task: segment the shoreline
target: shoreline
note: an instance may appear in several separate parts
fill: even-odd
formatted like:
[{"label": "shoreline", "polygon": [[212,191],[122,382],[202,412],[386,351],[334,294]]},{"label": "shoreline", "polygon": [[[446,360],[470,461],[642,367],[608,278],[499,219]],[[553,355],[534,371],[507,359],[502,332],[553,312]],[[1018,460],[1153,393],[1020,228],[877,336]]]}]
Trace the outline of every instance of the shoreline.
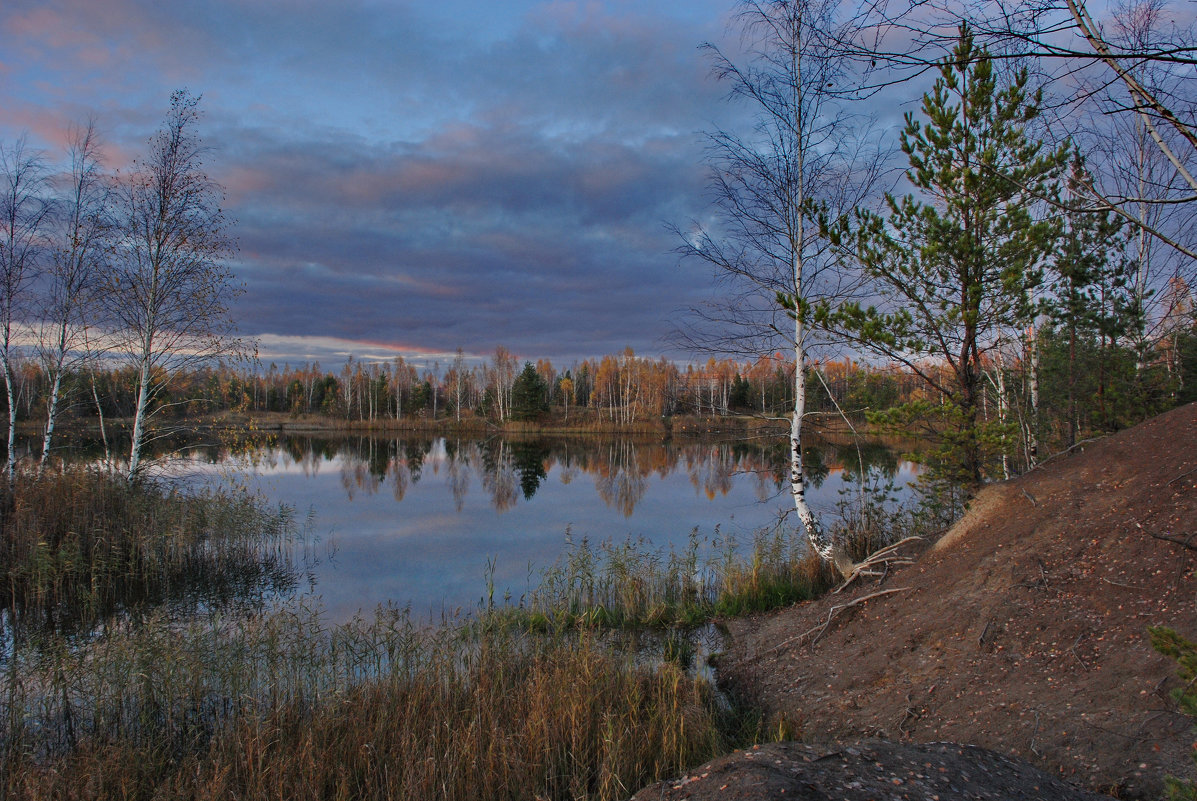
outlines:
[{"label": "shoreline", "polygon": [[[504,421],[500,423],[488,419],[475,417],[458,421],[451,418],[419,418],[360,420],[342,420],[313,415],[294,416],[282,413],[221,413],[189,419],[161,421],[161,428],[177,428],[179,432],[236,431],[252,433],[305,434],[373,434],[399,432],[434,434],[490,435],[494,434],[551,436],[612,435],[664,437],[743,433],[788,437],[789,418],[766,418],[752,415],[714,416],[681,415],[623,423],[600,419],[578,420]],[[808,431],[815,436],[851,436],[855,432],[841,418],[807,422]],[[59,422],[56,435],[99,434],[99,421],[77,419]],[[26,436],[40,436],[43,430],[43,420],[22,420],[17,425],[18,432]],[[131,417],[104,420],[108,433],[126,432],[132,427]],[[865,421],[853,423],[856,435],[871,438],[884,437]]]}]

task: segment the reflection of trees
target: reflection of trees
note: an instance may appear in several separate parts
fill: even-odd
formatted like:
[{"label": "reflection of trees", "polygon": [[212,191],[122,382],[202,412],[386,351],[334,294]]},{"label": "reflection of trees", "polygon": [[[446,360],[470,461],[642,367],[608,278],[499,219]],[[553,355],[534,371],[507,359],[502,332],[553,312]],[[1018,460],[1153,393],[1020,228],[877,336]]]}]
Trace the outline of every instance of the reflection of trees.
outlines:
[{"label": "reflection of trees", "polygon": [[412,475],[406,459],[399,456],[400,452],[397,448],[395,454],[392,458],[390,465],[390,478],[393,498],[397,501],[402,501],[409,487],[413,482]]},{"label": "reflection of trees", "polygon": [[[340,459],[341,480],[348,496],[376,494],[387,481],[396,500],[402,500],[428,467],[438,474],[442,465],[456,509],[462,512],[473,474],[477,476],[497,512],[513,508],[521,497],[530,501],[554,469],[563,484],[569,484],[580,474],[594,475],[596,489],[605,504],[629,517],[647,493],[650,474],[664,478],[682,469],[699,494],[711,499],[728,494],[741,474],[753,483],[758,499],[765,501],[788,489],[788,451],[785,440],[773,437],[716,443],[708,441],[656,442],[578,437],[494,437],[487,439],[374,438],[366,436],[336,440],[307,437],[282,437],[269,456],[256,456],[262,465],[287,455],[303,468],[305,475],[316,475],[322,462]],[[845,481],[856,481],[862,463],[866,472],[892,479],[900,468],[897,453],[883,442],[863,442],[859,447],[850,439],[813,442],[805,450],[805,470],[812,486],[819,487],[833,471],[843,469]]]},{"label": "reflection of trees", "polygon": [[353,442],[347,442],[341,450],[341,483],[351,501],[359,490],[369,496],[376,494],[386,474],[385,462],[380,474],[375,456],[377,441],[372,438],[363,438]]},{"label": "reflection of trees", "polygon": [[897,474],[899,466],[897,453],[885,443],[874,441],[863,441],[857,442],[851,439],[838,439],[836,440],[824,440],[813,447],[811,455],[812,467],[823,471],[823,479],[833,469],[842,469],[844,473],[843,480],[850,482],[858,481],[862,468],[866,475],[871,474],[877,475],[886,480],[891,479]]},{"label": "reflection of trees", "polygon": [[571,463],[569,464],[562,464],[559,469],[559,477],[561,484],[566,486],[572,483],[579,473],[579,468],[575,465]]},{"label": "reflection of trees", "polygon": [[732,489],[732,476],[740,469],[744,468],[743,460],[735,458],[727,445],[707,445],[689,450],[686,460],[686,468],[691,484],[701,491],[710,501],[718,495],[725,495]]},{"label": "reflection of trees", "polygon": [[543,480],[547,477],[545,462],[549,454],[549,448],[542,443],[536,441],[514,442],[511,448],[512,461],[514,468],[519,474],[519,484],[525,500],[530,500],[533,496]]},{"label": "reflection of trees", "polygon": [[808,445],[803,448],[803,468],[808,485],[818,489],[830,474],[831,470],[834,465],[827,460],[828,453],[822,443]]},{"label": "reflection of trees", "polygon": [[456,511],[461,512],[464,506],[464,498],[468,491],[470,480],[470,467],[467,454],[462,452],[462,446],[460,440],[446,440],[444,445],[447,464],[447,480],[455,505]]},{"label": "reflection of trees", "polygon": [[625,517],[631,516],[635,506],[642,498],[647,488],[646,472],[641,468],[640,451],[631,441],[624,440],[610,443],[599,452],[607,458],[598,460],[596,488],[600,496],[608,506],[618,509]]},{"label": "reflection of trees", "polygon": [[509,444],[506,440],[491,439],[484,442],[480,447],[481,471],[482,485],[490,494],[493,507],[501,512],[511,508],[517,503],[516,476]]}]

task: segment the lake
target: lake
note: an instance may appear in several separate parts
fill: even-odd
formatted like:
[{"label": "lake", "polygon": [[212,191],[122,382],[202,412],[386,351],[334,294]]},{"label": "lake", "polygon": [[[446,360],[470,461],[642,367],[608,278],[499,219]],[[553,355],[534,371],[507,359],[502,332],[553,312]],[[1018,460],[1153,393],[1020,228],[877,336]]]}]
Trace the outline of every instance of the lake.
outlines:
[{"label": "lake", "polygon": [[[793,505],[788,494],[786,441],[779,437],[672,441],[611,437],[547,436],[435,437],[404,435],[339,437],[280,436],[237,448],[199,448],[173,464],[167,472],[188,481],[241,482],[271,501],[290,505],[308,521],[312,540],[305,548],[306,577],[310,590],[321,598],[332,621],[343,621],[384,601],[410,607],[415,616],[438,615],[477,604],[493,579],[496,601],[507,595],[516,601],[563,551],[569,538],[598,542],[642,538],[654,548],[683,548],[694,530],[711,540],[733,537],[745,543],[758,528],[771,525]],[[905,487],[919,469],[879,442],[858,449],[846,442],[818,442],[806,451],[806,469],[813,485],[807,495],[817,512],[829,515],[855,483],[861,465]]]}]

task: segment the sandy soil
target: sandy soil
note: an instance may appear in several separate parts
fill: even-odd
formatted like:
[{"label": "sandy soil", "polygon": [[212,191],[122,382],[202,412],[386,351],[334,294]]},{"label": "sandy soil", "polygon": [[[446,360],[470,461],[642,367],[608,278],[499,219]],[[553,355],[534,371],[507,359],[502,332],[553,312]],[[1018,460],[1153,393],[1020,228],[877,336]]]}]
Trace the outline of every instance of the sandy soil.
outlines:
[{"label": "sandy soil", "polygon": [[[1177,684],[1174,664],[1151,649],[1146,628],[1164,624],[1197,639],[1197,550],[1162,539],[1167,536],[1197,546],[1197,405],[1189,405],[1055,459],[1024,476],[983,490],[959,524],[915,563],[890,575],[883,585],[869,584],[772,614],[730,622],[733,645],[717,666],[723,680],[756,698],[775,719],[783,716],[804,742],[823,745],[869,736],[910,743],[941,742],[968,743],[1022,758],[1077,785],[1123,798],[1157,798],[1164,774],[1192,776],[1193,722],[1179,714],[1168,692]],[[845,608],[848,602],[887,589],[902,590]]]}]

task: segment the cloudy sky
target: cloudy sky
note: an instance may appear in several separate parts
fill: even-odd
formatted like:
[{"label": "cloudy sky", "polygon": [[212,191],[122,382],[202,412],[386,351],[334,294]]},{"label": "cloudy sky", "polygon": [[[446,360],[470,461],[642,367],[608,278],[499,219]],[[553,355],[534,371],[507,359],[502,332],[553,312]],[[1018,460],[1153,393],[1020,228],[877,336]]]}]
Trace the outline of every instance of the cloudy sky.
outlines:
[{"label": "cloudy sky", "polygon": [[212,149],[211,174],[224,186],[240,249],[234,270],[247,289],[234,308],[242,333],[259,337],[263,360],[336,362],[351,352],[358,357],[465,352],[484,355],[501,343],[523,357],[564,361],[632,348],[647,355],[669,353],[665,340],[680,308],[695,304],[713,289],[702,266],[679,264],[666,223],[683,223],[706,210],[701,132],[728,123],[730,111],[698,45],[735,39],[726,26],[732,0],[541,2],[537,0],[197,0],[5,0],[0,6],[0,138],[9,142],[26,131],[30,142],[56,155],[68,125],[95,115],[113,168],[129,164],[162,119],[174,89],[202,94],[200,135]]}]

